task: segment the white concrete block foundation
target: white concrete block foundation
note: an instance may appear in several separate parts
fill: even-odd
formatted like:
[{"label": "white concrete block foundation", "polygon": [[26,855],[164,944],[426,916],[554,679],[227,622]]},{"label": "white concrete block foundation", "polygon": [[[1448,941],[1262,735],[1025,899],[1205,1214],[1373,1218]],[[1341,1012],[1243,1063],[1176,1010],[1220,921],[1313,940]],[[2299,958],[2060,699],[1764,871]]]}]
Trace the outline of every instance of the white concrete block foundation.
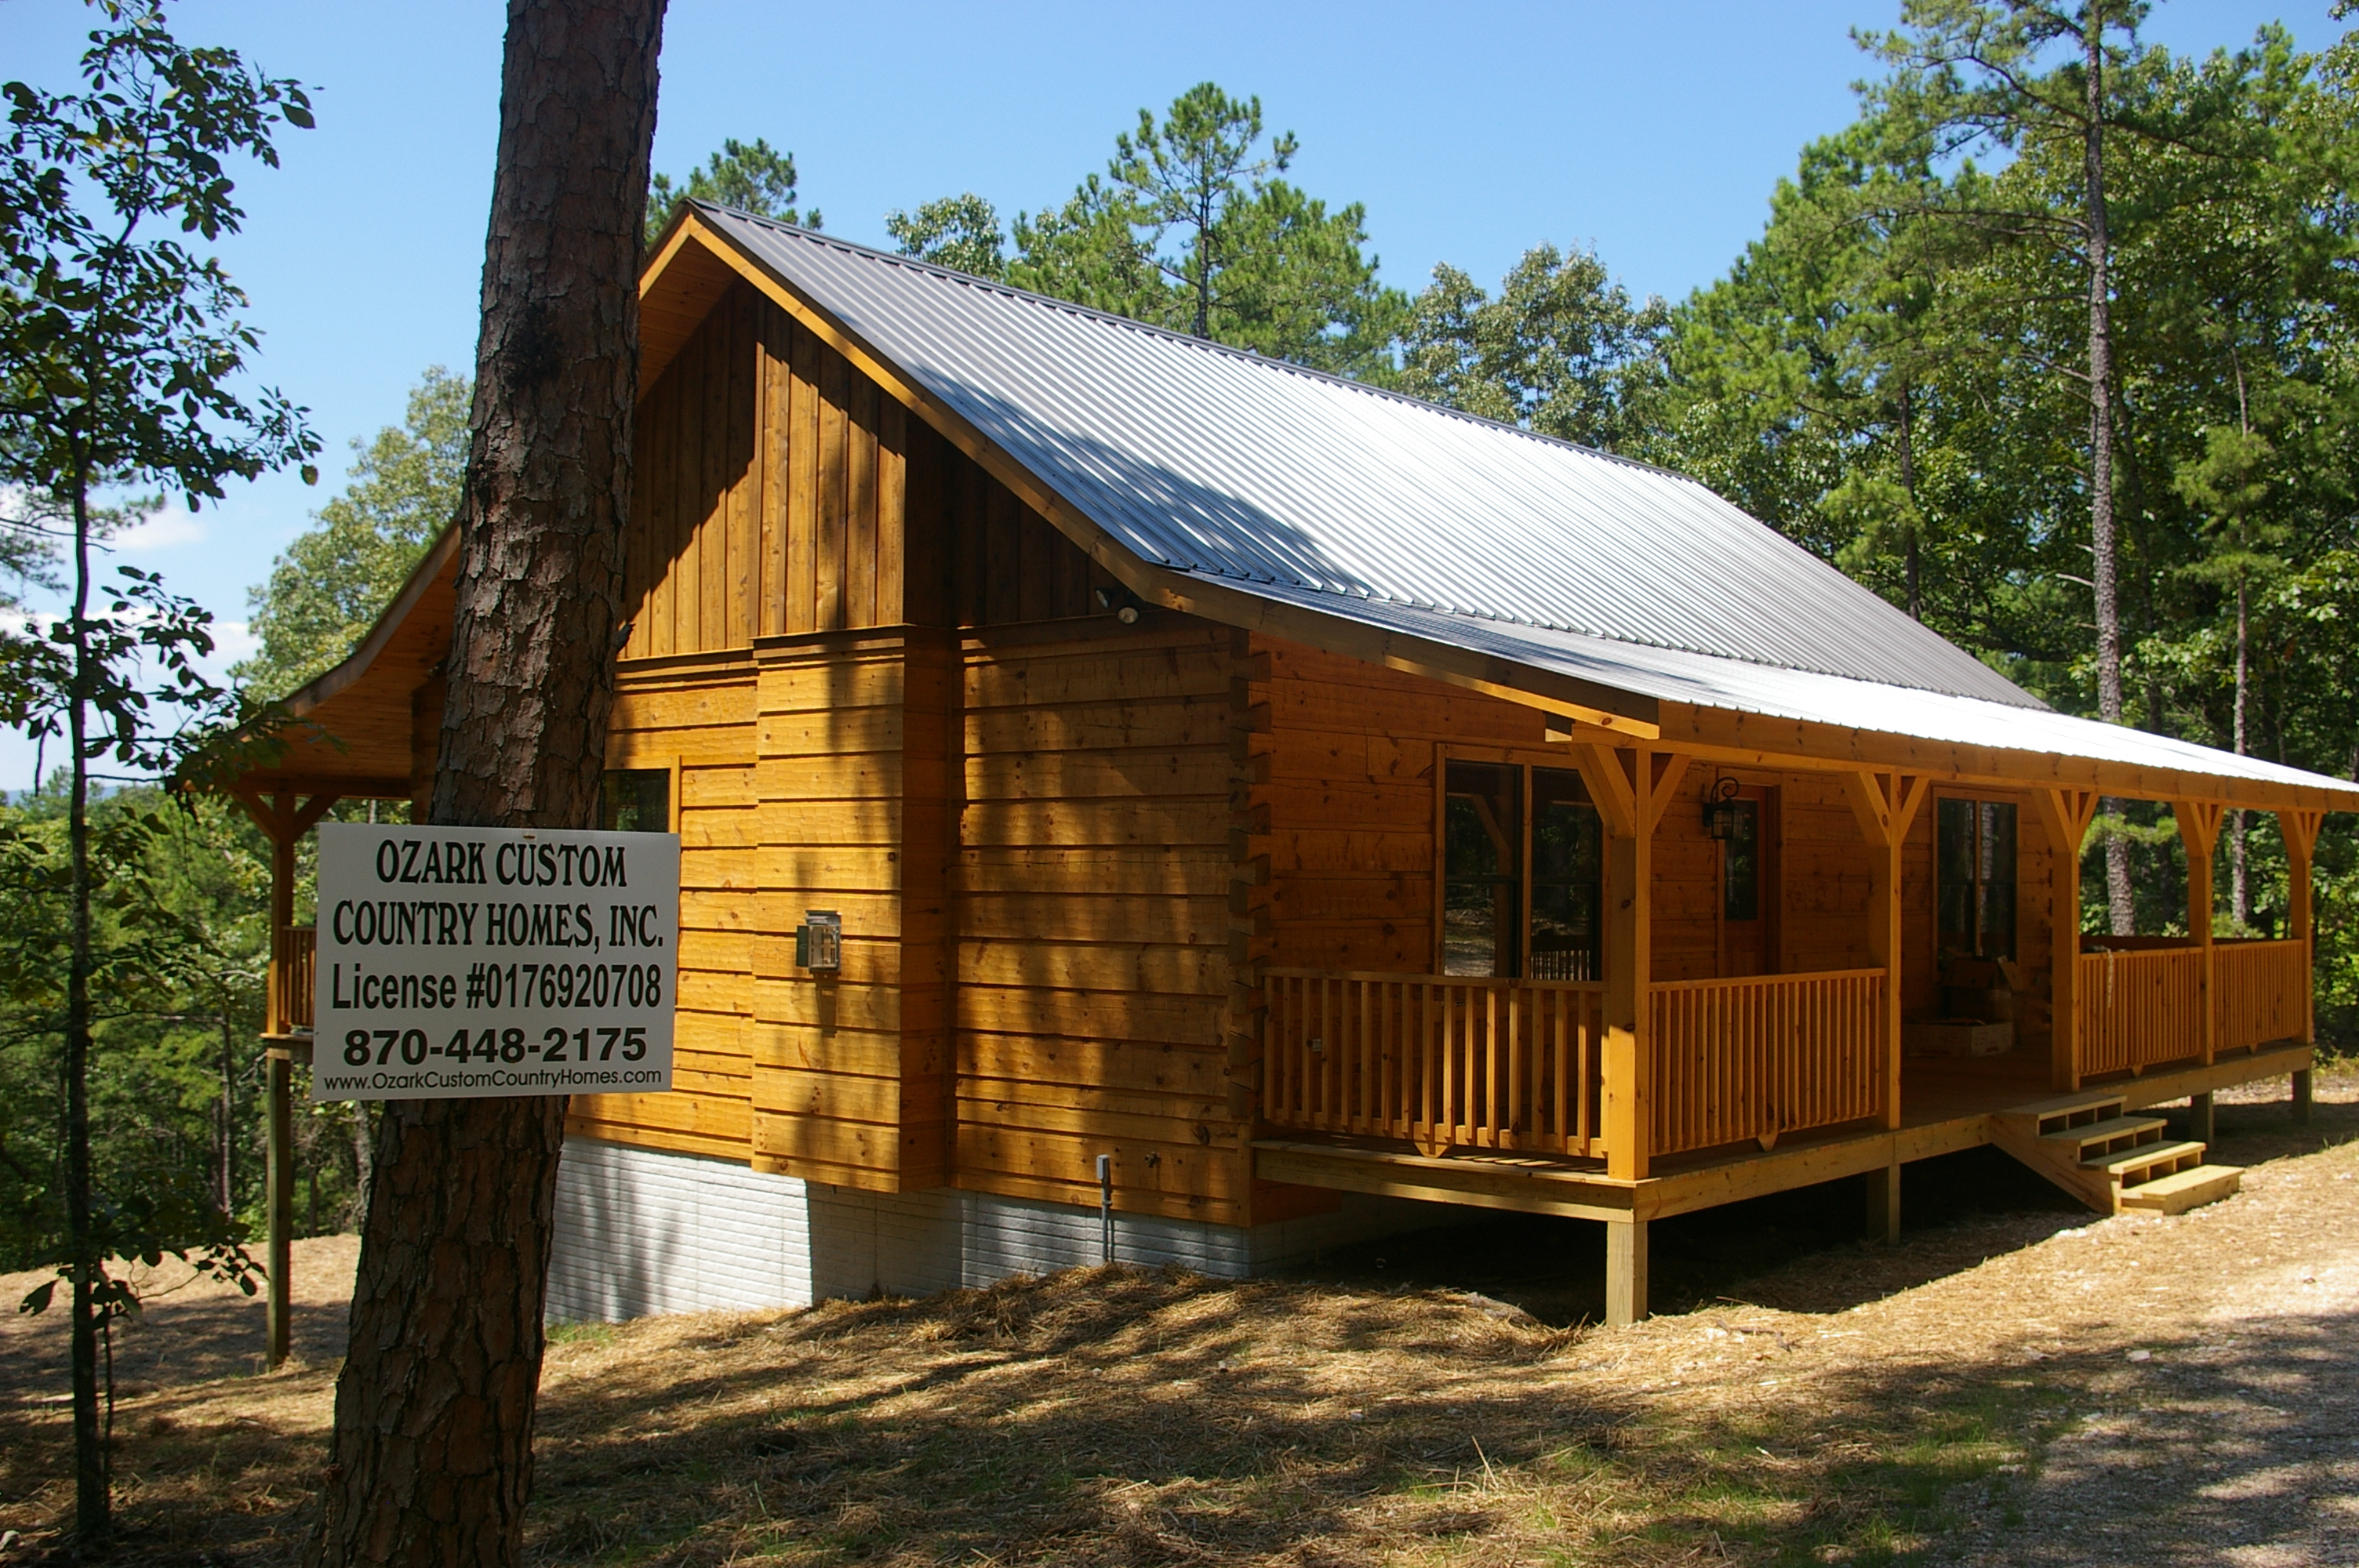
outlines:
[{"label": "white concrete block foundation", "polygon": [[[548,1313],[554,1321],[616,1321],[652,1314],[806,1305],[821,1300],[886,1293],[914,1295],[1101,1262],[1100,1217],[1094,1209],[944,1189],[911,1195],[879,1195],[757,1173],[731,1162],[576,1138],[566,1141],[559,1179]],[[1309,1262],[1319,1250],[1437,1222],[1448,1213],[1436,1206],[1344,1195],[1340,1211],[1251,1228],[1115,1214],[1114,1260],[1145,1266],[1176,1265],[1213,1276],[1245,1277]]]}]

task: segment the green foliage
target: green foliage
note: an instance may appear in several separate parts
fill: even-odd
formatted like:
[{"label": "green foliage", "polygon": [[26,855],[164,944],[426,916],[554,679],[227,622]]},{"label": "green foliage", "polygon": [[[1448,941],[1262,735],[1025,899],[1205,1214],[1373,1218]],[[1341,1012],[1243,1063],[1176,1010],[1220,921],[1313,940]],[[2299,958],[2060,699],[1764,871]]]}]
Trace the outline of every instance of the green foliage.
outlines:
[{"label": "green foliage", "polygon": [[345,491],[314,513],[316,526],[300,535],[275,561],[267,583],[249,592],[252,631],[260,641],[259,650],[231,671],[240,685],[268,699],[283,697],[342,660],[367,633],[458,509],[469,451],[470,380],[435,365],[410,392],[403,425],[384,427],[368,443],[353,438],[354,460]]},{"label": "green foliage", "polygon": [[1663,341],[1671,316],[1659,297],[1635,304],[1593,251],[1562,252],[1547,243],[1528,250],[1492,298],[1461,270],[1438,265],[1431,285],[1416,297],[1401,334],[1399,390],[1455,408],[1603,450],[1628,450],[1644,438],[1643,404],[1661,374]]},{"label": "green foliage", "polygon": [[650,179],[646,211],[645,242],[651,247],[683,203],[691,200],[710,201],[759,216],[818,230],[823,226],[820,211],[797,211],[798,176],[792,153],[779,153],[759,137],[748,145],[731,139],[676,187],[669,176],[657,172]]},{"label": "green foliage", "polygon": [[1040,293],[1328,372],[1357,375],[1382,374],[1390,368],[1389,344],[1407,306],[1402,295],[1376,282],[1377,259],[1366,254],[1365,208],[1356,202],[1334,211],[1282,178],[1299,147],[1291,132],[1265,140],[1260,101],[1234,99],[1207,81],[1179,96],[1160,123],[1142,108],[1136,131],[1119,135],[1105,176],[1090,175],[1060,210],[1016,216],[1006,280]]},{"label": "green foliage", "polygon": [[971,275],[995,279],[1003,276],[1006,267],[1002,226],[994,204],[971,191],[922,203],[914,212],[897,210],[888,213],[885,223],[900,254]]}]

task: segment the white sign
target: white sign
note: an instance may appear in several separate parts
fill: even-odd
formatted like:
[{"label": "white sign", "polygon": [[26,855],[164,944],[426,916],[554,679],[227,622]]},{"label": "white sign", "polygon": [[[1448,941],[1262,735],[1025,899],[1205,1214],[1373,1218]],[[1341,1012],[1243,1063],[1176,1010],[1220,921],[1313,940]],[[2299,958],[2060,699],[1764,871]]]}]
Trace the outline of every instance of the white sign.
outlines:
[{"label": "white sign", "polygon": [[401,1099],[664,1091],[671,1087],[680,842],[674,834],[324,824],[319,829],[313,1099]]}]

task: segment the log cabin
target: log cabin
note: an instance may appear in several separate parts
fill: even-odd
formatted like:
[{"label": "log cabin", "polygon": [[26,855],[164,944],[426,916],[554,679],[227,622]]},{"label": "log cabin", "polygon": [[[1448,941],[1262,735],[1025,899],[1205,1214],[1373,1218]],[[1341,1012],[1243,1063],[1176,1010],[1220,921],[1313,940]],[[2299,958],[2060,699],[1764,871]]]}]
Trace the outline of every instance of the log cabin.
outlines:
[{"label": "log cabin", "polygon": [[[606,752],[605,825],[677,831],[684,843],[675,1092],[575,1099],[560,1183],[551,1313],[578,1319],[939,1288],[1111,1258],[1246,1275],[1348,1240],[1484,1206],[1603,1221],[1611,1320],[1645,1314],[1649,1222],[1758,1194],[1855,1180],[1872,1229],[1896,1234],[1904,1163],[1995,1142],[2098,1210],[2187,1207],[2234,1190],[2237,1173],[2204,1160],[2212,1092],[2283,1076],[2304,1105],[2312,1061],[2310,858],[2324,813],[2359,806],[2352,783],[2053,711],[1995,670],[1686,477],[714,206],[690,203],[647,261],[626,587],[633,611]],[[288,700],[323,734],[246,772],[235,787],[281,847],[272,1032],[291,1051],[307,1027],[309,932],[293,919],[292,843],[336,797],[423,801],[435,769],[457,540],[444,536],[353,655]],[[2168,802],[2187,847],[2187,918],[2177,934],[2094,935],[2082,906],[2083,838],[2105,799]],[[2214,935],[2210,868],[2225,813],[2274,813],[2292,872],[2280,929],[2267,940]],[[820,911],[841,920],[840,968],[800,966],[795,935]],[[2181,1140],[2151,1109],[2184,1099],[2197,1125]]]}]

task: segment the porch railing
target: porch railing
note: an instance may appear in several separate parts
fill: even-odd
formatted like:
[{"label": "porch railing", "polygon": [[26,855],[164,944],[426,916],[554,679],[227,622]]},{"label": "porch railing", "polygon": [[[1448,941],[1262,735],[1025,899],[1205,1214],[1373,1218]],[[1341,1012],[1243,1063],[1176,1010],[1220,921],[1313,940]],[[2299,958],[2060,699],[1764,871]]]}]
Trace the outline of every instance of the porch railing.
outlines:
[{"label": "porch railing", "polygon": [[314,1021],[315,928],[311,926],[283,926],[275,931],[268,977],[268,1014],[266,1033],[284,1034],[310,1031]]},{"label": "porch railing", "polygon": [[2236,1051],[2284,1040],[2303,1038],[2309,1024],[2307,1002],[2311,983],[2308,943],[2299,939],[2220,942],[2213,946],[2212,1000],[2215,1048]]},{"label": "porch railing", "polygon": [[2187,945],[2082,953],[2079,957],[2076,1039],[2082,1075],[2141,1070],[2160,1064],[2199,1058],[2202,1054],[2201,1014],[2204,957],[2201,947]]},{"label": "porch railing", "polygon": [[1782,1133],[1880,1115],[1885,1107],[1884,971],[1880,968],[1655,984],[1651,989],[1652,1152],[1660,1155],[1754,1139],[1767,1145]]},{"label": "porch railing", "polygon": [[1604,1150],[1599,1121],[1603,985],[1598,982],[1549,981],[1275,968],[1266,970],[1263,1118],[1277,1128],[1403,1138],[1433,1153],[1455,1146],[1598,1157]]}]

